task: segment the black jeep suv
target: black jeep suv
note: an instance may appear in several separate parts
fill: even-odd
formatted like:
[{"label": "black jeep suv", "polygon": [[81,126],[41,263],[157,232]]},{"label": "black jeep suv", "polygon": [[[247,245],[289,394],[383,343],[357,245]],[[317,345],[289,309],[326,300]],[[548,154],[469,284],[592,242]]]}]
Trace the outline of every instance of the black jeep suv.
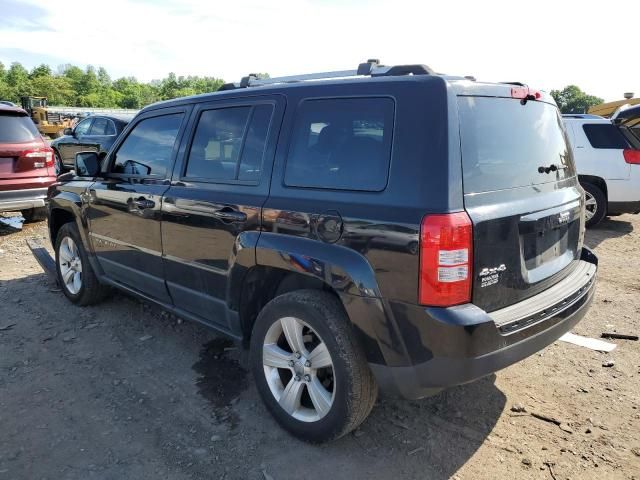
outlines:
[{"label": "black jeep suv", "polygon": [[184,318],[200,322],[249,346],[251,367],[262,399],[280,424],[298,437],[317,442],[338,438],[362,423],[374,405],[378,386],[414,399],[485,376],[535,353],[568,331],[583,317],[594,295],[597,259],[584,245],[584,201],[559,112],[551,97],[521,84],[492,84],[440,75],[423,65],[384,67],[372,60],[351,71],[263,80],[250,76],[215,93],[156,103],[139,112],[103,159],[95,151],[76,155],[76,177],[50,191],[49,226],[64,295],[81,306],[99,301],[112,286],[158,304]]}]

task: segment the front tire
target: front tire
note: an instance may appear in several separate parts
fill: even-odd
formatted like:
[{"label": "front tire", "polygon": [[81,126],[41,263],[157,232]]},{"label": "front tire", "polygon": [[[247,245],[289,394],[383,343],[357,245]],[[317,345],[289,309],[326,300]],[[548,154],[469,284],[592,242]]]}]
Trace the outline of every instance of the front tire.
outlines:
[{"label": "front tire", "polygon": [[586,182],[581,185],[585,191],[585,211],[586,227],[590,228],[600,223],[605,217],[607,213],[607,204],[606,197],[600,188],[592,184]]},{"label": "front tire", "polygon": [[60,229],[56,238],[55,246],[56,268],[58,282],[63,292],[71,302],[83,306],[97,303],[105,298],[109,292],[109,287],[100,284],[90,264],[77,227],[74,223],[66,223]]},{"label": "front tire", "polygon": [[374,405],[377,395],[377,386],[368,365],[363,351],[358,343],[352,326],[338,298],[326,292],[315,290],[301,290],[288,293],[275,298],[264,307],[254,325],[251,341],[250,364],[262,400],[280,425],[295,436],[303,440],[316,443],[337,439],[353,430],[365,420]]}]

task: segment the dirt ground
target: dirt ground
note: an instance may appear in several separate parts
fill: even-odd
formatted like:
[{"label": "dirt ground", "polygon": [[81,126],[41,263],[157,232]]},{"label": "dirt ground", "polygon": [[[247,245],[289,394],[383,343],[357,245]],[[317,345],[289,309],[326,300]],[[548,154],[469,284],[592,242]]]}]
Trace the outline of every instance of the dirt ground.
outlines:
[{"label": "dirt ground", "polygon": [[[465,479],[640,479],[640,342],[613,340],[619,347],[609,355],[560,342],[518,364],[472,384],[448,390],[435,397],[413,402],[382,397],[364,425],[353,434],[327,445],[313,446],[297,441],[279,428],[266,412],[244,367],[244,352],[201,326],[186,322],[120,294],[98,306],[83,308],[72,306],[39,267],[25,244],[25,239],[38,236],[47,244],[45,223],[24,226],[22,232],[0,224],[0,479],[263,479]],[[600,257],[599,287],[592,308],[573,332],[598,338],[602,332],[640,333],[640,216],[623,216],[605,221],[599,228],[587,232],[587,242]],[[533,417],[532,412],[557,419],[560,425]]]}]

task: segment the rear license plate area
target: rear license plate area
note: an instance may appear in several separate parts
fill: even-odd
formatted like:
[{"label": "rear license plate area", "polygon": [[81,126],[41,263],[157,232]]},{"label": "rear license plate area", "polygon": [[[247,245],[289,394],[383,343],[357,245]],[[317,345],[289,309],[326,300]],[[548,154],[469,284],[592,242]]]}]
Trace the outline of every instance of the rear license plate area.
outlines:
[{"label": "rear license plate area", "polygon": [[574,245],[575,240],[571,237],[574,222],[570,225],[565,225],[542,232],[538,232],[522,235],[523,249],[523,258],[525,262],[525,267],[529,270],[536,268],[543,264],[551,261],[565,254],[570,245]]},{"label": "rear license plate area", "polygon": [[0,175],[5,174],[9,174],[14,173],[14,167],[15,157],[0,157]]}]

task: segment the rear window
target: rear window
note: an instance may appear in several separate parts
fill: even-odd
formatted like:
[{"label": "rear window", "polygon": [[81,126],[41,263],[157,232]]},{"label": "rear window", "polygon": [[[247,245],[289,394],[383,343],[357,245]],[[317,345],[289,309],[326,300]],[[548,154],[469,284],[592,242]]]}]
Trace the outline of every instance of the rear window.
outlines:
[{"label": "rear window", "polygon": [[381,191],[386,187],[390,160],[394,118],[394,101],[389,98],[344,98],[342,99],[321,99],[304,101],[298,109],[291,147],[285,170],[285,182],[287,186],[369,191]]},{"label": "rear window", "polygon": [[612,124],[606,124],[584,124],[583,129],[592,147],[598,149],[624,149],[628,148],[628,143],[618,128]]},{"label": "rear window", "polygon": [[32,120],[28,116],[24,116],[0,114],[0,142],[5,143],[22,143],[31,141],[39,136],[38,130]]},{"label": "rear window", "polygon": [[[543,102],[529,101],[523,106],[518,99],[485,97],[458,97],[462,149],[464,189],[465,193],[473,193],[506,189],[552,182],[575,175],[575,170],[561,118],[555,106]],[[540,166],[548,167],[552,164],[561,167],[558,171],[547,174],[537,172]]]}]

